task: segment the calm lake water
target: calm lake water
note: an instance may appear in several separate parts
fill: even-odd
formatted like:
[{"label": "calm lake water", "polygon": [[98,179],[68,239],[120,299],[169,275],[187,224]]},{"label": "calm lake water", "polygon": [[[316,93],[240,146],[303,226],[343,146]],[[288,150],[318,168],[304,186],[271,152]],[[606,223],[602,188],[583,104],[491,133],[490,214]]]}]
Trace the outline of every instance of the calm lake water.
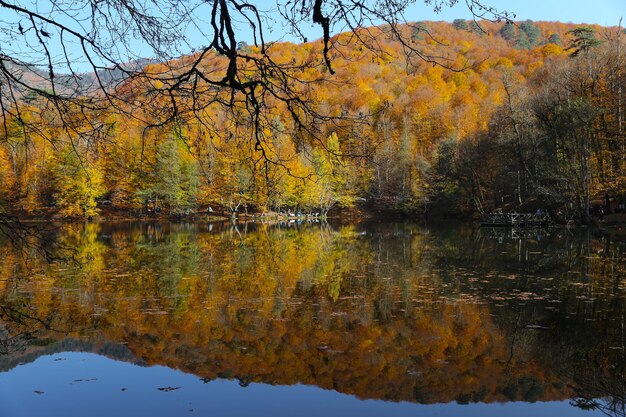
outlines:
[{"label": "calm lake water", "polygon": [[4,242],[0,246],[0,417],[88,416],[424,416],[623,416],[626,391],[626,243],[580,230],[553,229],[518,232],[467,227],[401,224],[334,226],[317,224],[241,225],[120,223],[65,225],[47,234],[48,246],[61,248],[73,261],[47,263]]}]

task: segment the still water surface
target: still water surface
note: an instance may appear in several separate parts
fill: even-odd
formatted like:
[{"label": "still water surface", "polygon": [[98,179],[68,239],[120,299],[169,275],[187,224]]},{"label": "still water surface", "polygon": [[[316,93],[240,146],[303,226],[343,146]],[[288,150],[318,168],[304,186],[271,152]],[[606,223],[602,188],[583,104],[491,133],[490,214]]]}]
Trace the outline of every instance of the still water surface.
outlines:
[{"label": "still water surface", "polygon": [[566,416],[625,415],[626,374],[625,341],[626,244],[582,230],[507,231],[455,226],[384,224],[347,226],[309,225],[238,225],[121,223],[61,226],[52,236],[55,242],[73,255],[75,262],[39,262],[5,244],[0,247],[0,416],[179,416],[184,415],[359,416]]}]

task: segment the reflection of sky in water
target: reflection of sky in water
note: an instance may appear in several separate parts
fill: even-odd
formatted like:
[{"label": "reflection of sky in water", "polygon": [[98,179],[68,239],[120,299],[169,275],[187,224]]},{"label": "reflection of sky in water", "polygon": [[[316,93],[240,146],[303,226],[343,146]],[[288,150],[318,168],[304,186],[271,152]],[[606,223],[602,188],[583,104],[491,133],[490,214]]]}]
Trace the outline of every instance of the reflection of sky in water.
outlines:
[{"label": "reflection of sky in water", "polygon": [[[596,414],[574,408],[566,402],[486,404],[459,405],[454,403],[442,405],[422,405],[406,403],[390,403],[372,400],[362,401],[350,396],[309,386],[274,386],[252,383],[247,388],[240,387],[237,381],[218,380],[204,384],[198,377],[159,366],[145,368],[88,353],[62,353],[37,359],[34,363],[18,366],[9,372],[0,374],[0,417],[51,417],[148,416],[152,417],[203,416],[388,416],[535,416],[591,416]],[[180,387],[180,389],[167,392],[157,388]]]}]

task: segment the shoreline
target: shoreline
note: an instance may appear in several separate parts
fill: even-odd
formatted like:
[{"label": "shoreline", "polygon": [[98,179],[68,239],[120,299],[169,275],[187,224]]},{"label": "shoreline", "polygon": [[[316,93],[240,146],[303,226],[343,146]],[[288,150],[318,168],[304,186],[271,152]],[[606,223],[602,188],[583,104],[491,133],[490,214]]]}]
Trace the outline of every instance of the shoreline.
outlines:
[{"label": "shoreline", "polygon": [[[35,214],[30,214],[22,212],[2,213],[6,220],[27,224],[46,223],[95,223],[118,222],[194,222],[217,223],[238,223],[259,222],[263,223],[300,222],[360,223],[365,222],[427,222],[438,223],[457,222],[478,224],[479,220],[476,216],[465,213],[445,213],[435,216],[423,211],[382,210],[360,207],[361,208],[333,209],[326,216],[306,214],[296,215],[281,214],[277,212],[257,213],[243,213],[234,217],[222,212],[197,212],[184,215],[170,215],[166,213],[156,213],[137,215],[129,214],[127,210],[104,210],[97,216],[90,218],[61,216],[55,211],[42,212]],[[592,224],[566,224],[554,223],[543,228],[562,227],[587,227],[611,236],[626,237],[626,213],[606,214],[603,219],[594,218]]]}]

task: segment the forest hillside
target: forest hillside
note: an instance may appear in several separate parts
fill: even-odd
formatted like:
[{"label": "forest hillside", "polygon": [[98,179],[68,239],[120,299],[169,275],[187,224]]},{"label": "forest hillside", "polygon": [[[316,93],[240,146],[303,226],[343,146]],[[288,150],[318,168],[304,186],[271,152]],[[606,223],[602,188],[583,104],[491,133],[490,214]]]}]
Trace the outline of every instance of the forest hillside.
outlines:
[{"label": "forest hillside", "polygon": [[[168,104],[164,91],[184,97],[167,79],[146,82],[132,77],[116,85],[117,93],[126,95],[126,103],[143,103],[145,114],[125,110],[123,103],[94,109],[71,129],[72,108],[68,109],[64,120],[35,96],[23,95],[18,118],[5,113],[0,118],[0,209],[6,212],[32,216],[93,217],[104,212],[187,214],[207,211],[208,207],[231,213],[281,211],[326,213],[332,209],[357,205],[374,210],[437,213],[477,213],[500,208],[526,210],[542,207],[568,218],[584,218],[597,199],[622,210],[626,191],[626,162],[624,120],[626,65],[624,57],[624,31],[617,27],[583,26],[553,22],[491,23],[456,20],[452,23],[420,22],[401,27],[427,59],[407,59],[405,46],[381,36],[386,27],[363,30],[377,45],[371,49],[355,41],[353,32],[332,38],[332,75],[324,64],[322,42],[270,44],[273,60],[288,67],[304,103],[325,121],[304,131],[296,126],[288,105],[279,105],[264,114],[271,118],[261,134],[211,105],[150,126],[141,123]],[[183,70],[198,57],[191,54],[171,63],[151,63],[142,70],[149,75]],[[199,60],[205,71],[223,69],[226,59],[211,52]],[[188,95],[189,107],[195,109],[202,96]],[[253,56],[256,47],[241,44]],[[85,123],[94,134],[82,135]]]}]

